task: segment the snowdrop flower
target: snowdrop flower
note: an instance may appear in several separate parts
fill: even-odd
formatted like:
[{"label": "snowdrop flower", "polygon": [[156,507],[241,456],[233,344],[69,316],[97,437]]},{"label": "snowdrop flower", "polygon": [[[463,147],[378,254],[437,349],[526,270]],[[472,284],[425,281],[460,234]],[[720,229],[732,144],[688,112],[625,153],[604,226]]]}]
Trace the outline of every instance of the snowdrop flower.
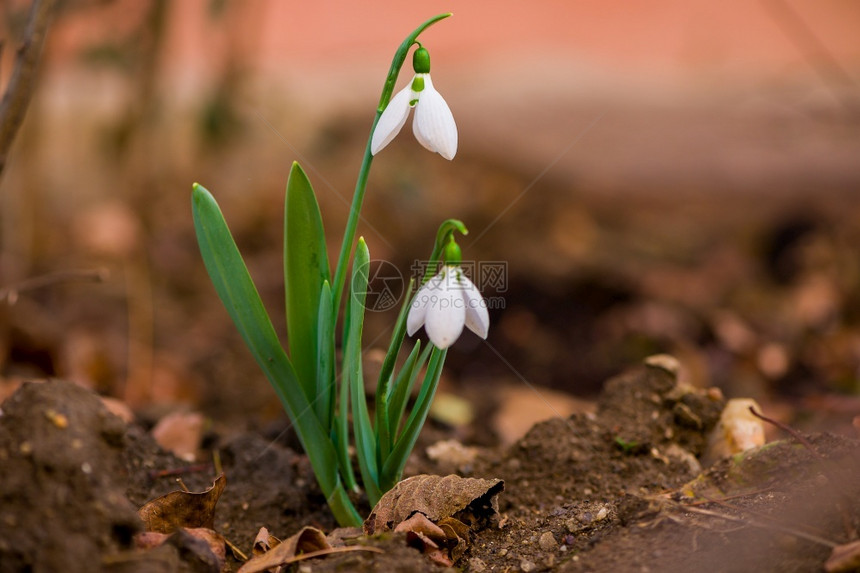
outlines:
[{"label": "snowdrop flower", "polygon": [[374,131],[371,142],[371,151],[374,156],[393,140],[406,122],[411,108],[415,107],[415,116],[413,122],[413,131],[416,138],[426,149],[438,153],[448,160],[453,159],[457,151],[458,139],[457,127],[450,109],[444,99],[434,87],[429,73],[430,69],[429,54],[425,48],[419,47],[415,52],[413,58],[414,77],[410,84],[393,96],[381,115]]},{"label": "snowdrop flower", "polygon": [[447,264],[442,267],[441,271],[421,287],[415,297],[407,317],[407,332],[411,336],[423,325],[431,342],[440,349],[448,348],[458,339],[463,330],[464,325],[485,340],[488,334],[489,318],[486,302],[475,286],[465,275],[459,266]]}]

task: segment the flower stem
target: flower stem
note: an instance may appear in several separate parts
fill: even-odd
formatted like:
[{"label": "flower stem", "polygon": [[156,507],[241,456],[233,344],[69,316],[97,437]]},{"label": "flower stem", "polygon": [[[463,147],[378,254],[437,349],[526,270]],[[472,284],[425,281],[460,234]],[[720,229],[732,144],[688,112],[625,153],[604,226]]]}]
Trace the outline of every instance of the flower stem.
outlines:
[{"label": "flower stem", "polygon": [[346,275],[346,270],[355,239],[355,235],[373,156],[371,149],[372,136],[382,112],[388,104],[394,89],[400,70],[404,63],[409,50],[421,33],[431,25],[452,15],[451,13],[445,13],[433,17],[429,19],[415,29],[400,45],[395,54],[385,82],[367,142],[364,156],[358,176],[334,277],[332,293],[334,298],[333,309],[336,317],[339,309]]}]

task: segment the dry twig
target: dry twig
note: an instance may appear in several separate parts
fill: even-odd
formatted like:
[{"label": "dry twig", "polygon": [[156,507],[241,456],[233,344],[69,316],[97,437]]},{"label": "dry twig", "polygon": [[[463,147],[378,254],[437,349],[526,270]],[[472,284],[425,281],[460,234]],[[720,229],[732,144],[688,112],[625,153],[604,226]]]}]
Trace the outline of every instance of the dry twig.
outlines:
[{"label": "dry twig", "polygon": [[14,68],[6,90],[0,103],[0,177],[4,169],[10,149],[24,118],[34,90],[37,69],[55,0],[35,0],[32,4],[24,40],[17,52]]}]

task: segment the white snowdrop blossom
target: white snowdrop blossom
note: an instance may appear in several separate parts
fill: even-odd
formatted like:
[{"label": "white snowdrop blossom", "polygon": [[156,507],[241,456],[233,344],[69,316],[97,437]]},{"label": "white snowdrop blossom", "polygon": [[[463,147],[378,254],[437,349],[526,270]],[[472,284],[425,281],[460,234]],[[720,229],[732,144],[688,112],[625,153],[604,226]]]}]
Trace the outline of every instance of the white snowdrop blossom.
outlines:
[{"label": "white snowdrop blossom", "polygon": [[411,108],[415,107],[415,116],[413,122],[413,131],[416,138],[426,149],[438,153],[446,159],[452,160],[457,152],[458,134],[454,119],[449,107],[443,97],[434,87],[429,73],[416,73],[409,85],[393,96],[381,115],[374,131],[371,142],[371,151],[374,156],[393,140],[406,122]]},{"label": "white snowdrop blossom", "polygon": [[440,349],[448,348],[458,339],[462,332],[464,325],[484,340],[488,336],[489,318],[486,301],[472,282],[465,275],[459,266],[445,265],[441,271],[420,288],[414,299],[407,318],[407,332],[411,337],[423,325],[431,342]]}]

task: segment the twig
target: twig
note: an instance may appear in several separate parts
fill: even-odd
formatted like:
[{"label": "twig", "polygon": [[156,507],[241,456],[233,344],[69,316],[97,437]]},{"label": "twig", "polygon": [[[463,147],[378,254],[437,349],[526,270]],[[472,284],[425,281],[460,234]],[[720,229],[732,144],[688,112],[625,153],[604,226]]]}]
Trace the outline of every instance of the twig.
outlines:
[{"label": "twig", "polygon": [[288,561],[285,561],[285,564],[292,563],[303,560],[331,554],[355,551],[367,551],[379,553],[385,553],[385,551],[379,548],[371,546],[363,546],[358,545],[352,546],[333,547],[297,555]]},{"label": "twig", "polygon": [[738,522],[765,529],[772,529],[784,532],[797,537],[832,548],[838,546],[838,544],[827,539],[786,526],[774,523],[770,524],[760,522],[746,518],[738,517],[701,508],[695,507],[688,507],[679,505],[679,509],[690,512],[731,521]]},{"label": "twig", "polygon": [[93,270],[86,269],[82,270],[74,270],[58,271],[26,279],[15,284],[0,289],[0,301],[6,300],[10,305],[14,305],[17,300],[20,293],[50,286],[58,283],[74,281],[81,281],[104,282],[108,277],[108,271],[105,269],[95,269]]},{"label": "twig", "polygon": [[709,498],[703,495],[702,494],[703,500],[683,504],[686,506],[694,506],[705,505],[713,503],[720,503],[731,500],[738,499],[770,492],[774,488],[766,488],[724,497],[718,500]]},{"label": "twig", "polygon": [[774,419],[765,416],[754,409],[751,405],[749,409],[754,416],[779,428],[788,433],[820,459],[824,459],[824,456],[817,452],[813,445],[797,431],[785,424]]},{"label": "twig", "polygon": [[186,474],[208,471],[212,469],[212,463],[202,463],[200,464],[190,465],[174,469],[156,470],[150,471],[149,474],[150,479],[155,479],[167,477],[180,476]]},{"label": "twig", "polygon": [[10,148],[23,121],[34,89],[39,60],[53,9],[56,0],[34,0],[32,4],[24,40],[17,52],[14,68],[6,90],[0,103],[0,176],[2,176]]},{"label": "twig", "polygon": [[245,553],[240,550],[240,548],[233,543],[228,539],[224,538],[225,543],[237,557],[241,558],[242,561],[248,561],[249,557]]},{"label": "twig", "polygon": [[[775,522],[779,525],[779,521],[774,517],[747,507],[742,508],[726,503],[722,500],[710,499],[712,502],[727,508],[728,509],[734,509],[754,516],[762,519],[766,522]],[[809,535],[818,536],[821,534],[826,533],[804,524],[801,526],[804,527]]]}]

